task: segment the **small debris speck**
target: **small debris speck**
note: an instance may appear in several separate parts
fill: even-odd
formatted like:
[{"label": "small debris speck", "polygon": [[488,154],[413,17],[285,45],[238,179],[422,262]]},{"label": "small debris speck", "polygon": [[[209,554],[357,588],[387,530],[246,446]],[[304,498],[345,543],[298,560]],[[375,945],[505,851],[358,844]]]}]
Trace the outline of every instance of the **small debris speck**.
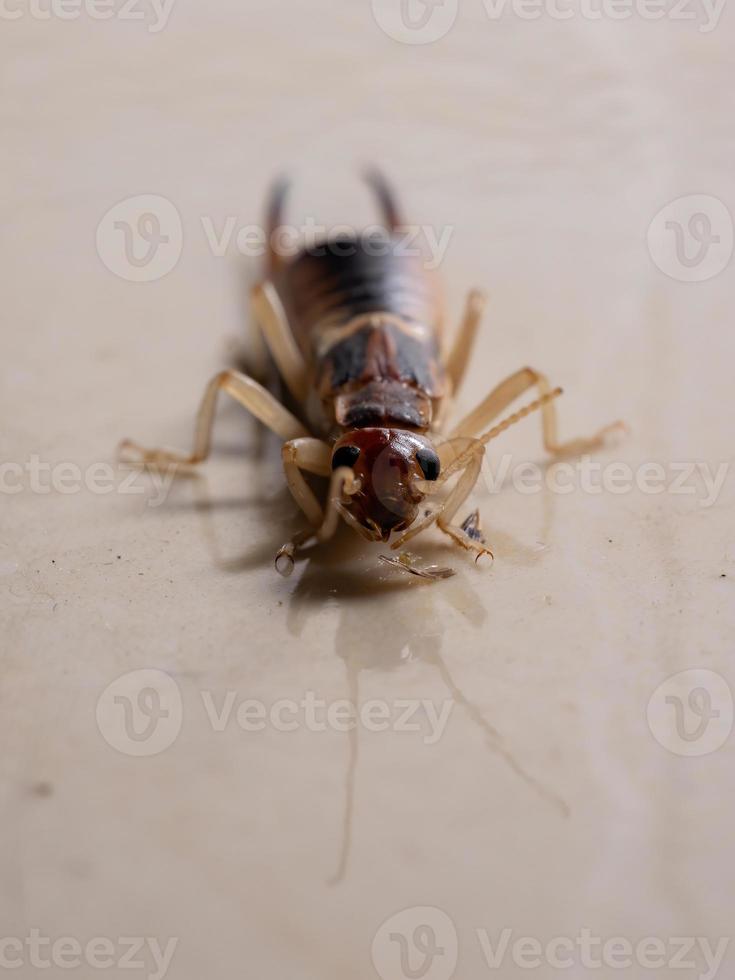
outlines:
[{"label": "small debris speck", "polygon": [[727,577],[726,573],[721,573],[720,577],[724,579],[724,578],[728,578]]},{"label": "small debris speck", "polygon": [[397,568],[411,575],[428,580],[437,580],[452,577],[455,573],[453,569],[449,568],[441,568],[435,565],[420,567],[415,563],[415,560],[411,554],[407,552],[402,552],[397,558],[381,555],[378,556],[379,561],[394,568]]},{"label": "small debris speck", "polygon": [[47,798],[53,795],[54,789],[51,783],[43,781],[34,784],[31,788],[31,794],[40,798]]}]

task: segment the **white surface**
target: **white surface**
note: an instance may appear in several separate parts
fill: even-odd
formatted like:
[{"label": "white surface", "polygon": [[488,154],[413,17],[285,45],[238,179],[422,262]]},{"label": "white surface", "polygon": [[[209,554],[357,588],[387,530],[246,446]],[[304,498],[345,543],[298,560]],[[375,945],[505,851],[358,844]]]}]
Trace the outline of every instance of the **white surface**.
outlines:
[{"label": "white surface", "polygon": [[[666,677],[692,667],[717,671],[732,687],[735,569],[732,475],[711,508],[695,495],[485,492],[477,493],[497,562],[477,568],[432,534],[413,550],[458,568],[457,577],[432,588],[393,577],[347,535],[283,581],[272,572],[272,552],[297,525],[274,452],[259,464],[248,421],[232,406],[221,410],[215,456],[200,481],[183,481],[155,508],[151,480],[138,479],[142,494],[3,494],[1,543],[3,832],[0,883],[2,936],[124,936],[179,937],[169,977],[372,978],[371,942],[382,921],[407,906],[438,906],[457,924],[461,980],[527,975],[510,960],[489,971],[475,930],[535,937],[660,937],[720,937],[732,931],[733,742],[703,757],[681,758],[660,745],[646,724],[649,699]],[[632,437],[597,461],[721,464],[732,459],[733,270],[701,283],[679,283],[657,270],[646,248],[648,223],[667,203],[685,194],[708,194],[732,208],[732,11],[707,35],[694,22],[489,20],[480,3],[464,3],[454,29],[433,45],[408,47],[382,34],[365,3],[177,2],[165,29],[153,35],[139,22],[19,18],[2,24],[3,205],[2,459],[109,463],[120,436],[186,447],[203,384],[227,360],[227,341],[244,335],[244,281],[256,271],[231,248],[223,259],[212,255],[201,220],[259,222],[266,184],[280,169],[294,172],[293,214],[340,222],[370,220],[370,204],[354,173],[364,160],[379,161],[398,186],[412,220],[455,229],[442,271],[455,320],[469,286],[489,288],[493,299],[461,405],[468,409],[508,372],[530,362],[566,388],[559,406],[563,435],[581,434],[622,415],[632,426]],[[419,733],[243,732],[234,720],[219,734],[208,721],[202,697],[298,701],[309,691],[323,699],[454,699],[446,732],[432,745]],[[130,283],[105,269],[94,244],[98,224],[113,204],[137,194],[165,195],[182,216],[183,256],[166,278]],[[133,669],[161,669],[175,679],[183,700],[183,730],[171,746],[152,758],[133,758],[108,745],[96,725],[97,700],[112,680]],[[542,461],[537,420],[528,420],[497,442],[494,455]],[[621,975],[665,977],[673,970],[636,966]],[[565,974],[576,979],[589,973],[579,962]],[[733,952],[718,975],[732,974]]]}]

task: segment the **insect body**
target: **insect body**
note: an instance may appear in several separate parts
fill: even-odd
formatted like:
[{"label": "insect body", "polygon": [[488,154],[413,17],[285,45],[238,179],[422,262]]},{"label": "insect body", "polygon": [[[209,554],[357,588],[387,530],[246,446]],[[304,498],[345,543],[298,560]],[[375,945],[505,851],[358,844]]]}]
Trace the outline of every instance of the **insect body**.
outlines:
[{"label": "insect body", "polygon": [[[297,550],[311,538],[323,541],[333,534],[340,518],[369,541],[391,541],[395,549],[434,523],[459,545],[477,555],[490,554],[475,523],[454,524],[453,519],[477,482],[487,442],[536,408],[542,411],[544,444],[554,454],[586,451],[601,444],[611,425],[593,437],[562,444],[557,441],[554,399],[561,389],[551,389],[544,376],[528,367],[516,372],[491,391],[484,401],[444,437],[440,436],[449,405],[464,376],[484,304],[482,293],[471,292],[462,322],[450,350],[444,346],[442,309],[436,284],[419,259],[397,248],[401,223],[394,197],[380,174],[368,176],[382,209],[386,236],[379,242],[356,233],[325,239],[287,260],[272,247],[281,227],[286,184],[276,184],[268,210],[269,254],[265,280],[252,291],[253,309],[261,331],[296,408],[293,413],[253,379],[236,371],[223,371],[208,384],[199,413],[194,450],[189,456],[164,450],[146,450],[127,440],[123,445],[126,458],[149,465],[167,466],[202,462],[208,454],[217,393],[223,388],[282,438],[286,482],[310,525],[279,550],[275,567],[285,575],[291,572]],[[536,387],[538,399],[497,424],[496,420],[523,392]],[[319,501],[303,473],[330,478],[325,507]],[[423,502],[452,485],[439,504],[427,510]]]},{"label": "insect body", "polygon": [[398,253],[393,204],[386,204],[387,236],[379,243],[357,236],[336,238],[302,253],[294,262],[273,261],[272,280],[307,368],[307,413],[312,429],[334,443],[331,467],[351,469],[350,494],[334,503],[341,516],[368,539],[387,540],[392,532],[407,529],[415,520],[423,495],[419,484],[439,478],[440,460],[428,434],[449,388],[438,344],[441,325],[435,287],[418,258]]}]

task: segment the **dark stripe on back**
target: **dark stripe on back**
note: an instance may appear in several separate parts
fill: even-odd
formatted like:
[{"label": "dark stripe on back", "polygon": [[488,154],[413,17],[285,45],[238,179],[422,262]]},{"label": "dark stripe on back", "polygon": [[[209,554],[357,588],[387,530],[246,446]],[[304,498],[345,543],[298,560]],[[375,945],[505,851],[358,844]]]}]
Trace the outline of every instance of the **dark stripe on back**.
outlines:
[{"label": "dark stripe on back", "polygon": [[[295,327],[308,335],[317,323],[332,314],[340,314],[340,320],[371,312],[388,312],[418,322],[430,323],[435,311],[431,286],[418,257],[394,254],[401,243],[401,238],[389,239],[386,235],[379,255],[372,254],[366,249],[375,248],[375,239],[342,237],[306,250],[285,267],[279,287]],[[348,249],[351,254],[341,254]]]}]

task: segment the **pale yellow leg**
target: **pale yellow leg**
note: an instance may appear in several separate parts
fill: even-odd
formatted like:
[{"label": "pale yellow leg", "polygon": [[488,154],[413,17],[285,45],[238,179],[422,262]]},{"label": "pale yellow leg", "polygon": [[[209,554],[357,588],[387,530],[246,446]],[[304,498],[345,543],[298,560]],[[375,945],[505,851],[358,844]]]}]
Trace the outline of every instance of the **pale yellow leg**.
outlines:
[{"label": "pale yellow leg", "polygon": [[494,557],[491,550],[482,542],[471,537],[463,528],[452,523],[453,518],[470,495],[480,475],[485,450],[483,445],[474,451],[468,464],[454,489],[445,502],[437,518],[437,525],[441,531],[448,535],[458,544],[467,550],[475,552],[476,560],[485,555]]},{"label": "pale yellow leg", "polygon": [[455,394],[462,384],[473,349],[480,322],[487,302],[486,295],[478,290],[473,290],[468,294],[464,315],[447,360],[447,372],[452,385],[452,390]]},{"label": "pale yellow leg", "polygon": [[435,522],[440,530],[448,535],[458,544],[468,550],[475,552],[478,558],[486,554],[492,557],[492,552],[483,543],[472,538],[460,527],[451,523],[458,510],[470,495],[480,474],[485,448],[481,442],[474,441],[463,454],[462,460],[447,473],[445,481],[457,472],[461,473],[459,480],[443,503],[404,533],[391,547],[396,550]]},{"label": "pale yellow leg", "polygon": [[[276,554],[275,565],[278,572],[286,578],[290,575],[294,567],[296,550],[312,539],[322,542],[332,537],[336,531],[341,511],[341,497],[355,492],[359,487],[359,481],[355,480],[353,471],[348,467],[340,467],[332,473],[325,510],[321,509],[312,492],[300,477],[312,500],[296,495],[301,493],[302,488],[296,483],[296,490],[292,489],[295,498],[309,518],[313,526],[298,533],[287,543],[282,546]],[[315,448],[310,446],[304,448],[303,458]],[[303,468],[308,469],[308,465],[301,464]],[[322,472],[315,468],[311,472]]]},{"label": "pale yellow leg", "polygon": [[[516,399],[530,388],[536,385],[542,398],[550,394],[551,390],[549,383],[545,376],[531,368],[526,367],[507,378],[494,389],[475,410],[460,422],[450,434],[449,439],[461,437],[473,438],[488,425]],[[591,451],[603,445],[608,434],[625,429],[624,423],[619,422],[606,426],[590,438],[580,438],[561,443],[558,438],[556,408],[551,399],[541,404],[542,416],[543,444],[547,451],[555,455],[573,455]]]},{"label": "pale yellow leg", "polygon": [[492,557],[492,552],[480,541],[470,536],[463,527],[451,524],[451,520],[470,494],[480,474],[486,444],[534,411],[545,407],[562,392],[560,388],[553,391],[546,390],[538,399],[507,417],[477,438],[464,434],[453,437],[438,447],[442,465],[440,476],[436,481],[420,483],[420,490],[429,495],[434,494],[457,473],[461,474],[460,479],[447,498],[439,507],[416,524],[391,546],[397,548],[435,522],[440,529],[463,547],[476,553],[478,558],[485,553]]},{"label": "pale yellow leg", "polygon": [[292,395],[299,402],[303,402],[307,394],[308,383],[306,363],[288,323],[285,311],[273,284],[269,280],[255,286],[250,294],[253,312],[281,376]]},{"label": "pale yellow leg", "polygon": [[223,390],[246,408],[259,420],[284,440],[292,440],[310,435],[300,421],[294,416],[269,392],[253,379],[237,371],[229,370],[219,373],[210,381],[204,393],[197,417],[193,451],[189,454],[163,449],[147,449],[130,440],[123,440],[118,450],[121,461],[158,467],[187,466],[203,462],[211,451],[211,435],[214,419],[218,393]]},{"label": "pale yellow leg", "polygon": [[322,508],[304,477],[302,470],[321,476],[329,476],[331,469],[331,451],[328,445],[320,440],[312,438],[300,438],[286,442],[281,449],[285,476],[292,495],[312,526],[317,528],[323,521]]}]

